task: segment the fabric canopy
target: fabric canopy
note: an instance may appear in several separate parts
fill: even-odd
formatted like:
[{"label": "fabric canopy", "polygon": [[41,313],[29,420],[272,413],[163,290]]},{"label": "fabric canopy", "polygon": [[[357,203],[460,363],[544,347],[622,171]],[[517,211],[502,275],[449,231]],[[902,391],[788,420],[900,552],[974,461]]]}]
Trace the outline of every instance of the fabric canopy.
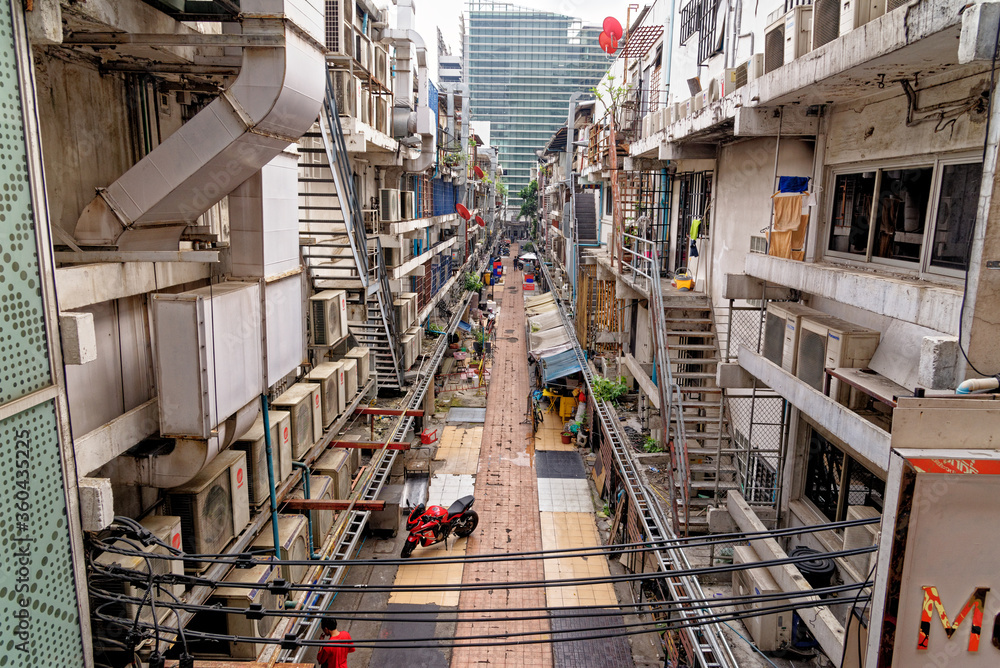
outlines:
[{"label": "fabric canopy", "polygon": [[528,318],[530,330],[540,332],[564,325],[562,319],[557,311],[552,311]]},{"label": "fabric canopy", "polygon": [[550,292],[546,292],[535,296],[524,298],[525,307],[529,308],[532,307],[548,303],[554,303],[555,301],[554,295]]},{"label": "fabric canopy", "polygon": [[574,347],[573,343],[568,342],[546,348],[540,349],[536,351],[529,351],[529,356],[536,360],[569,350],[573,349]]},{"label": "fabric canopy", "polygon": [[567,376],[582,370],[575,350],[571,349],[546,356],[540,359],[543,381],[547,383]]},{"label": "fabric canopy", "polygon": [[539,332],[529,334],[529,351],[532,352],[569,342],[571,341],[570,336],[565,327],[561,327],[554,328]]},{"label": "fabric canopy", "polygon": [[526,253],[518,257],[521,258],[519,259],[532,261],[537,260],[537,256],[533,253]]}]

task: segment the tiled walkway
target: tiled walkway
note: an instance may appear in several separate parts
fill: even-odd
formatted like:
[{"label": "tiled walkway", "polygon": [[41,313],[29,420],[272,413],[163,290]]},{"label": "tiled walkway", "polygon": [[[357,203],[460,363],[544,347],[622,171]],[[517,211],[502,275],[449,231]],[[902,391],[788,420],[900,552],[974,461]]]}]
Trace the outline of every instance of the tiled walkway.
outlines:
[{"label": "tiled walkway", "polygon": [[[508,276],[499,303],[500,309],[492,377],[478,467],[476,503],[480,517],[479,529],[470,537],[467,549],[468,555],[493,554],[541,550],[542,544],[537,491],[533,465],[534,452],[526,411],[529,382],[526,345],[524,339],[525,323],[520,272],[512,271],[507,257],[504,265]],[[533,645],[455,648],[451,668],[490,667],[548,667],[553,665],[549,645]],[[497,589],[463,590],[459,604],[462,610],[479,611],[494,608],[543,608],[546,604],[544,589]],[[504,583],[544,579],[544,571],[539,561],[490,562],[466,564],[463,580],[467,584]],[[547,633],[549,624],[543,620],[509,622],[504,619],[509,614],[475,612],[476,616],[497,618],[495,622],[458,623],[456,636],[479,635],[498,636],[507,633]],[[517,636],[511,640],[523,641],[543,637],[539,636]]]},{"label": "tiled walkway", "polygon": [[[536,641],[548,639],[550,629],[576,632],[561,638],[577,637],[586,628],[622,624],[612,584],[514,589],[503,586],[515,582],[584,578],[607,578],[610,574],[607,558],[596,556],[544,560],[435,565],[424,560],[440,556],[483,555],[590,547],[600,545],[591,490],[577,446],[561,443],[562,421],[554,414],[548,415],[533,439],[526,413],[529,384],[521,274],[512,271],[506,259],[508,278],[498,299],[500,310],[485,425],[445,426],[432,463],[428,504],[448,505],[462,495],[474,493],[480,524],[470,538],[415,550],[411,563],[398,567],[396,585],[482,584],[495,583],[496,587],[432,592],[396,591],[388,599],[394,608],[413,606],[445,612],[452,607],[466,612],[464,616],[490,621],[459,621],[454,636],[488,636],[498,645],[490,647],[456,647],[451,654],[451,668],[588,668],[602,666],[629,668],[633,665],[629,644],[624,637],[553,643]],[[508,621],[510,616],[539,616],[537,612],[505,612],[514,608],[554,609],[568,606],[596,606],[591,612],[605,614],[548,620]],[[431,636],[430,627],[407,631],[397,622],[385,622],[381,636]],[[374,654],[371,666],[396,666],[403,655],[390,650]],[[441,654],[432,652],[426,656],[428,666],[440,666]]]}]

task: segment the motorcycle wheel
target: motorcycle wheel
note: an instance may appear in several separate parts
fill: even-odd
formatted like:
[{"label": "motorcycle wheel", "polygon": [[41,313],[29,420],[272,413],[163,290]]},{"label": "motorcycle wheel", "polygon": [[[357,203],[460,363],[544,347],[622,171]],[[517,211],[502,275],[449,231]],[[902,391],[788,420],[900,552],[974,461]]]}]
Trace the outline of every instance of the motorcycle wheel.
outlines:
[{"label": "motorcycle wheel", "polygon": [[460,537],[468,537],[475,529],[478,525],[479,518],[475,510],[468,510],[456,521],[453,529],[455,534]]},{"label": "motorcycle wheel", "polygon": [[406,559],[410,557],[412,553],[416,546],[416,542],[405,541],[403,548],[400,555],[402,559]]}]

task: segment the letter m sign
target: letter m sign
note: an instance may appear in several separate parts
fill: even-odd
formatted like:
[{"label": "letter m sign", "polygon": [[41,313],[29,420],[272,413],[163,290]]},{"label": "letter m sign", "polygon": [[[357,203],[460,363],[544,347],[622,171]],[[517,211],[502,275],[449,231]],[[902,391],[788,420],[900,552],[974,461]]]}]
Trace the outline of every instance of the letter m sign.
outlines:
[{"label": "letter m sign", "polygon": [[929,640],[932,617],[935,610],[949,640],[971,611],[972,615],[972,624],[968,652],[978,652],[986,597],[990,589],[982,587],[976,588],[954,620],[950,623],[936,587],[932,586],[923,586],[924,594],[917,649],[922,650],[929,650]]}]

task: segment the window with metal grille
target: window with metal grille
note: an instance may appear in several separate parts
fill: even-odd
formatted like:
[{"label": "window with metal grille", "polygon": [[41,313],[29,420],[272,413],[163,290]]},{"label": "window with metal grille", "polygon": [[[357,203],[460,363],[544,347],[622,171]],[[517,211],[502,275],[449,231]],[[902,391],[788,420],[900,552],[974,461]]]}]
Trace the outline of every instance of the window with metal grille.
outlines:
[{"label": "window with metal grille", "polygon": [[804,496],[814,503],[823,515],[832,521],[845,521],[849,506],[871,506],[882,512],[884,503],[885,482],[845,453],[815,430],[810,428],[809,450]]},{"label": "window with metal grille", "polygon": [[692,0],[681,9],[680,28],[680,41],[682,46],[699,28],[698,22],[700,17],[700,7],[703,0]]},{"label": "window with metal grille", "polygon": [[701,0],[699,11],[699,19],[698,61],[700,65],[708,60],[711,56],[721,51],[721,41],[717,36],[716,26],[718,9],[718,0]]}]

